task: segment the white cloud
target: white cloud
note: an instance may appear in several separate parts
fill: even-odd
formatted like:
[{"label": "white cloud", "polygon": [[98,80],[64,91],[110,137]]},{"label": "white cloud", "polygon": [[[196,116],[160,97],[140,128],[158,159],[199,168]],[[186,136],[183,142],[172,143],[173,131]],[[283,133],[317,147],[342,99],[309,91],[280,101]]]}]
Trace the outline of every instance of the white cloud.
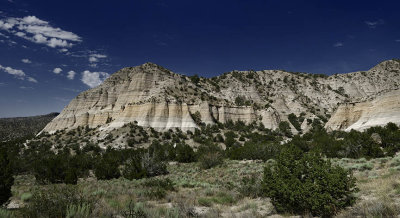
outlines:
[{"label": "white cloud", "polygon": [[22,18],[5,18],[0,20],[0,29],[10,32],[15,35],[38,44],[44,44],[50,47],[71,47],[76,43],[82,41],[80,37],[74,33],[57,28],[50,25],[49,22],[40,19],[34,16],[27,16]]},{"label": "white cloud", "polygon": [[13,23],[8,23],[2,20],[0,20],[0,29],[7,30],[11,29],[14,25]]},{"label": "white cloud", "polygon": [[376,21],[365,21],[365,23],[369,28],[373,29],[377,27],[379,25],[383,25],[385,23],[384,20],[380,19]]},{"label": "white cloud", "polygon": [[395,42],[400,42],[400,39],[396,39]]},{"label": "white cloud", "polygon": [[21,32],[18,32],[14,33],[15,35],[20,37],[24,37],[27,35],[25,33]]},{"label": "white cloud", "polygon": [[71,80],[73,80],[76,74],[77,73],[73,71],[69,71],[67,74],[67,78]]},{"label": "white cloud", "polygon": [[36,83],[39,82],[37,80],[31,77],[26,78],[28,79],[28,81]]},{"label": "white cloud", "polygon": [[33,87],[20,86],[20,89],[33,89]]},{"label": "white cloud", "polygon": [[33,78],[26,75],[22,70],[14,69],[10,67],[5,67],[1,65],[0,66],[0,70],[5,72],[16,77],[16,78],[21,80],[25,80],[25,79],[31,82],[37,83],[37,80]]},{"label": "white cloud", "polygon": [[57,74],[61,73],[62,69],[60,68],[54,68],[53,71],[53,73]]},{"label": "white cloud", "polygon": [[23,59],[21,60],[22,62],[27,64],[32,63],[31,60],[27,59]]},{"label": "white cloud", "polygon": [[83,72],[82,73],[82,77],[81,81],[85,84],[92,88],[97,86],[101,84],[105,79],[109,77],[109,74],[104,72],[91,72],[87,70]]},{"label": "white cloud", "polygon": [[96,62],[99,60],[95,57],[89,57],[89,62]]},{"label": "white cloud", "polygon": [[102,54],[90,54],[89,57],[89,61],[90,63],[94,63],[99,61],[99,59],[103,58],[107,58],[107,56]]},{"label": "white cloud", "polygon": [[22,70],[12,69],[14,68],[8,67],[4,67],[1,65],[0,64],[0,69],[8,73],[9,74],[13,75],[20,78],[24,78],[26,75]]},{"label": "white cloud", "polygon": [[336,43],[332,45],[335,47],[341,47],[345,45],[341,42],[336,42]]}]

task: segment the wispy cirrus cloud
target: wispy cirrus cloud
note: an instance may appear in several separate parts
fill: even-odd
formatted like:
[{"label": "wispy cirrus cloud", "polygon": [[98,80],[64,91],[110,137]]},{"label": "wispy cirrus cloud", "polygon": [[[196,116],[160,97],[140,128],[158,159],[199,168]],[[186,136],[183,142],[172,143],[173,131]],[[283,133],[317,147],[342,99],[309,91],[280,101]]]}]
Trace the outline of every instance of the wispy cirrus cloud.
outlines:
[{"label": "wispy cirrus cloud", "polygon": [[28,16],[21,18],[13,18],[15,17],[5,18],[0,20],[0,30],[6,31],[14,35],[25,39],[38,44],[44,44],[50,47],[56,48],[57,47],[70,47],[77,43],[82,41],[80,37],[76,34],[72,32],[66,31],[56,27],[51,26],[48,21],[41,20],[35,16]]},{"label": "wispy cirrus cloud", "polygon": [[10,37],[2,33],[0,33],[0,36],[8,39]]},{"label": "wispy cirrus cloud", "polygon": [[92,88],[97,86],[101,84],[103,81],[109,77],[109,74],[104,72],[91,72],[87,70],[83,72],[82,71],[82,76],[81,81],[85,84]]},{"label": "wispy cirrus cloud", "polygon": [[336,42],[336,43],[332,45],[335,47],[342,47],[345,45],[341,42]]},{"label": "wispy cirrus cloud", "polygon": [[89,57],[88,59],[90,63],[89,67],[90,66],[93,67],[97,67],[97,61],[98,63],[100,58],[101,59],[107,58],[107,55],[95,53],[91,53],[90,55],[89,53]]},{"label": "wispy cirrus cloud", "polygon": [[16,69],[9,67],[5,67],[1,65],[0,66],[0,70],[5,72],[9,74],[14,76],[16,78],[22,80],[29,80],[27,81],[37,83],[38,81],[32,77],[26,75],[24,71]]},{"label": "wispy cirrus cloud", "polygon": [[379,20],[373,21],[366,21],[364,22],[369,28],[374,29],[378,26],[381,25],[383,25],[385,23],[384,20],[380,19]]},{"label": "wispy cirrus cloud", "polygon": [[33,87],[21,86],[18,88],[23,89],[35,89]]}]

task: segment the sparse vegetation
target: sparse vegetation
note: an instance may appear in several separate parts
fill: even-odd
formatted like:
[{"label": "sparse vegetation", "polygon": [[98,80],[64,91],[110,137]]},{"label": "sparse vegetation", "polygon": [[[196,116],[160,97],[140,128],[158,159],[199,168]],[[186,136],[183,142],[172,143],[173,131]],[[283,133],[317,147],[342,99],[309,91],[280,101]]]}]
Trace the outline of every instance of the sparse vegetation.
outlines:
[{"label": "sparse vegetation", "polygon": [[[219,207],[224,207],[224,211],[236,206],[248,210],[261,210],[254,202],[261,201],[280,211],[302,214],[306,211],[315,215],[324,215],[332,213],[342,213],[339,209],[345,204],[341,201],[332,201],[330,205],[335,204],[335,210],[311,205],[324,202],[336,193],[353,195],[346,191],[340,192],[345,186],[331,178],[317,180],[338,188],[334,190],[327,190],[329,194],[321,196],[314,192],[310,193],[316,201],[312,202],[302,199],[299,207],[286,208],[280,207],[277,198],[270,198],[275,207],[270,204],[267,196],[271,196],[271,191],[267,191],[265,182],[255,175],[261,175],[265,166],[274,173],[279,165],[281,156],[288,152],[281,148],[290,148],[289,151],[300,152],[292,162],[297,164],[299,174],[309,175],[309,179],[326,177],[328,171],[331,177],[340,178],[349,170],[355,172],[360,184],[378,177],[372,173],[379,167],[387,170],[392,175],[400,174],[398,157],[391,158],[399,151],[399,130],[396,125],[390,124],[384,127],[375,127],[362,132],[337,132],[327,133],[318,119],[310,120],[313,129],[301,136],[295,135],[286,143],[281,142],[287,138],[282,128],[273,131],[256,122],[250,123],[228,121],[224,124],[204,125],[194,131],[183,132],[177,129],[159,133],[153,129],[145,129],[134,124],[126,126],[128,134],[132,133],[137,140],[147,135],[147,140],[142,140],[131,147],[101,149],[95,142],[74,140],[79,134],[84,135],[94,130],[81,128],[73,133],[59,131],[54,135],[32,140],[25,147],[20,144],[26,140],[3,142],[3,146],[8,146],[7,153],[16,172],[17,183],[13,187],[15,195],[10,198],[25,203],[24,210],[17,210],[17,214],[44,214],[40,208],[34,212],[37,190],[46,190],[50,187],[58,187],[53,190],[63,193],[64,182],[78,185],[67,185],[82,194],[80,202],[59,202],[55,204],[61,212],[50,212],[65,216],[73,214],[84,214],[81,216],[120,215],[129,210],[129,202],[133,201],[134,206],[132,210],[150,217],[172,214],[187,214],[191,207],[202,206],[213,209],[205,213],[213,217],[213,210]],[[323,190],[315,184],[300,185],[303,180],[299,179],[299,194],[315,189]],[[173,206],[161,213],[159,204],[168,200]],[[396,208],[397,203],[393,203],[381,210],[383,214],[391,214],[391,208]],[[21,182],[21,175],[37,175],[24,180],[31,182],[27,183]],[[288,196],[300,196],[288,189],[284,189]],[[52,146],[54,137],[62,146]],[[326,158],[333,158],[331,166]],[[92,172],[99,179],[93,181]],[[189,204],[183,204],[180,199],[185,199]],[[117,137],[112,137],[110,144],[115,141]],[[280,177],[275,174],[278,185]],[[146,142],[149,147],[140,147]],[[290,205],[290,201],[286,201],[285,205]],[[305,118],[296,117],[298,121]],[[359,210],[351,214],[361,213]]]}]

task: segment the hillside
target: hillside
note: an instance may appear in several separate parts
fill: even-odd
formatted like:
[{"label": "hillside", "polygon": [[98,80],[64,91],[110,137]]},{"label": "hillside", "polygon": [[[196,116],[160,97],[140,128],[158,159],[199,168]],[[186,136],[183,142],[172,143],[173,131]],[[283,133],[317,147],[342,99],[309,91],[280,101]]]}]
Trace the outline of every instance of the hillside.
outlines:
[{"label": "hillside", "polygon": [[293,133],[307,131],[315,117],[326,123],[340,104],[351,102],[361,102],[375,99],[387,92],[398,89],[400,81],[400,63],[397,59],[381,62],[370,70],[329,76],[303,73],[288,72],[280,70],[242,71],[232,71],[217,77],[205,78],[195,76],[189,77],[174,73],[162,67],[152,63],[146,63],[140,66],[124,68],[113,74],[99,86],[81,93],[71,101],[57,117],[45,127],[43,131],[52,132],[59,130],[88,126],[91,128],[100,127],[103,131],[121,127],[128,123],[137,121],[139,126],[150,127],[163,131],[173,128],[179,128],[185,131],[198,127],[199,123],[212,124],[219,122],[242,120],[248,123],[255,121],[260,122],[267,128],[276,129],[281,121],[289,121],[288,115],[293,113],[301,123],[297,128],[289,122]]},{"label": "hillside", "polygon": [[46,125],[56,117],[60,113],[49,113],[51,114],[35,116],[27,117],[4,118],[0,118],[0,141],[9,140],[30,135],[35,135],[41,131]]}]

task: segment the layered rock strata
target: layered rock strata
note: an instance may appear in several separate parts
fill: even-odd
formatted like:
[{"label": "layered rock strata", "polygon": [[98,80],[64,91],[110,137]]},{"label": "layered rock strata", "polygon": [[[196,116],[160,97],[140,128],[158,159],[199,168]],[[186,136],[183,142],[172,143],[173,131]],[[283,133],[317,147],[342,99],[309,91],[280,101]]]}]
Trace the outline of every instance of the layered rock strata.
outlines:
[{"label": "layered rock strata", "polygon": [[[102,127],[102,129],[117,128],[127,123],[137,121],[139,125],[154,128],[158,130],[166,130],[172,128],[180,128],[184,130],[196,128],[197,124],[192,117],[196,112],[200,112],[202,122],[209,124],[231,120],[241,120],[247,122],[260,121],[268,128],[275,129],[281,121],[288,121],[288,115],[292,113],[305,119],[300,128],[304,131],[310,128],[308,120],[318,118],[322,120],[328,119],[338,106],[340,111],[336,112],[328,127],[334,129],[341,129],[346,128],[357,123],[362,117],[358,118],[359,109],[350,109],[340,105],[347,102],[370,102],[389,92],[398,88],[400,83],[400,63],[396,60],[390,60],[379,64],[370,70],[330,76],[291,72],[279,70],[247,71],[233,71],[214,78],[190,77],[176,74],[156,64],[148,63],[135,67],[124,68],[113,74],[99,86],[81,93],[69,103],[57,117],[45,127],[43,131],[52,132],[63,129],[73,129],[79,126]],[[342,121],[335,117],[342,113],[350,113],[349,118]],[[376,116],[372,113],[369,117]]]}]

